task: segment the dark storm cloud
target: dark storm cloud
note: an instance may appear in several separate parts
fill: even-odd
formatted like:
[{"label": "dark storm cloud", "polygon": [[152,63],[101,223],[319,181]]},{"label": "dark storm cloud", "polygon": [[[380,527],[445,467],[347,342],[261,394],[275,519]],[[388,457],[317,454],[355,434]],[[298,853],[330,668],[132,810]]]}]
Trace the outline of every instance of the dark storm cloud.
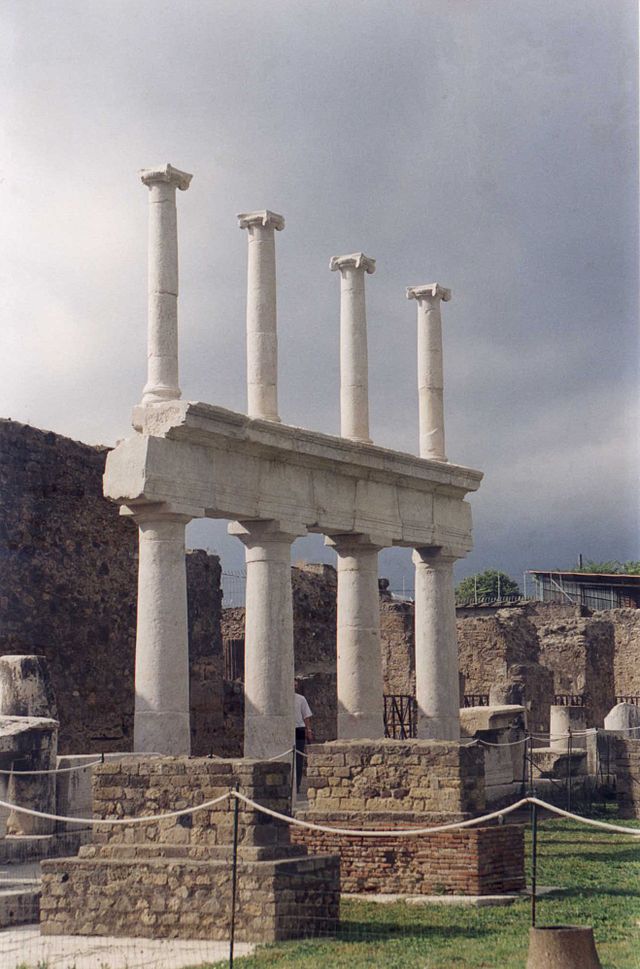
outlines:
[{"label": "dark storm cloud", "polygon": [[[416,449],[415,306],[404,299],[404,286],[438,279],[455,293],[444,311],[448,455],[487,472],[482,489],[473,499],[476,549],[461,571],[502,564],[517,577],[526,566],[570,565],[579,551],[592,558],[637,557],[636,444],[636,38],[635,3],[567,0],[553,5],[505,0],[416,2],[187,2],[18,2],[4,7],[8,160],[0,185],[6,217],[2,259],[7,320],[0,386],[1,413],[91,441],[111,442],[127,433],[129,414],[144,382],[146,199],[135,170],[165,159],[196,174],[190,192],[179,196],[181,248],[181,380],[184,396],[244,409],[243,295],[246,240],[236,227],[235,212],[267,206],[286,215],[287,229],[278,236],[282,418],[332,432],[338,428],[338,286],[327,267],[330,255],[361,249],[378,259],[378,272],[368,279],[372,429],[377,443],[408,450]],[[192,540],[217,544],[235,566],[242,556],[237,543],[202,524],[191,526]],[[396,551],[382,558],[398,586],[408,557]],[[324,554],[316,543],[299,554]]]}]

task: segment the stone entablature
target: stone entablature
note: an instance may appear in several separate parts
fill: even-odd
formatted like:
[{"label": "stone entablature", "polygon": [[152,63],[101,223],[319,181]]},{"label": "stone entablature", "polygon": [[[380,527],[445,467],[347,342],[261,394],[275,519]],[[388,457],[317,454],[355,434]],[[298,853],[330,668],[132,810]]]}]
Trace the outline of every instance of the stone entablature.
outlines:
[{"label": "stone entablature", "polygon": [[446,546],[454,556],[465,556],[472,547],[471,509],[463,497],[480,486],[481,472],[283,424],[252,419],[238,413],[203,403],[177,401],[134,409],[134,425],[139,433],[121,443],[108,455],[105,478],[105,496],[132,509],[148,504],[160,504],[192,515],[236,520],[269,519],[296,523],[307,530],[326,534],[357,533],[379,538],[382,545],[416,546]]}]

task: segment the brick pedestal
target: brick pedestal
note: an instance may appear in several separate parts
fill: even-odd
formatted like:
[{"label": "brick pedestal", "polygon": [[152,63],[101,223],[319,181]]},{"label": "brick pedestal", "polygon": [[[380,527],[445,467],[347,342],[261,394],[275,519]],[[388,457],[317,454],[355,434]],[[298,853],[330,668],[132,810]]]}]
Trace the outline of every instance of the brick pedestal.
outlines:
[{"label": "brick pedestal", "polygon": [[[233,809],[231,799],[194,815],[141,825],[94,828],[93,843],[81,849],[78,857],[44,862],[41,907],[41,933],[59,934],[228,939],[231,901]],[[308,858],[305,847],[290,844],[288,825],[240,803],[237,883],[236,936],[239,940],[260,942],[332,932],[337,924],[339,897],[339,858],[318,854]],[[241,760],[225,762],[185,758],[166,758],[132,763],[106,764],[96,770],[94,785],[94,812],[97,817],[112,818],[162,813],[216,798],[239,782],[241,794],[283,813],[289,811],[290,765]]]},{"label": "brick pedestal", "polygon": [[[482,748],[441,741],[383,741],[369,742],[338,742],[308,747],[309,810],[296,811],[296,817],[319,824],[345,828],[386,830],[423,827],[462,820],[485,813],[484,769]],[[358,837],[293,828],[292,840],[314,852],[335,852],[340,855],[341,891],[349,893],[451,894],[485,895],[516,892],[524,888],[524,830],[521,825],[505,824],[416,836]]]}]

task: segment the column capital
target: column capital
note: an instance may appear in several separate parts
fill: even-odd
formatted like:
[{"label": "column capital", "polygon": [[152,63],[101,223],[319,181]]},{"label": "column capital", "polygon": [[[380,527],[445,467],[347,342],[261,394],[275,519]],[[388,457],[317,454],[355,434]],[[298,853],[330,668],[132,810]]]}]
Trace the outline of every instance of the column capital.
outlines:
[{"label": "column capital", "polygon": [[168,163],[164,165],[140,170],[139,174],[142,182],[146,185],[150,186],[156,183],[167,183],[173,185],[183,191],[187,190],[193,177],[193,175],[180,170]]},{"label": "column capital", "polygon": [[228,533],[237,537],[248,547],[270,542],[287,542],[291,543],[297,538],[307,534],[307,529],[302,523],[288,520],[261,519],[263,520],[248,520],[229,522],[228,527]]},{"label": "column capital", "polygon": [[204,517],[204,509],[160,502],[151,502],[138,505],[124,505],[120,507],[120,516],[133,518],[137,524],[144,524],[150,522],[183,522],[186,526],[193,518]]},{"label": "column capital", "polygon": [[454,554],[451,549],[443,547],[428,546],[415,548],[412,553],[412,559],[415,565],[424,564],[437,569],[438,567],[445,568],[452,566],[461,556]]},{"label": "column capital", "polygon": [[433,283],[429,284],[425,284],[414,287],[407,287],[406,294],[407,299],[414,299],[418,301],[425,299],[433,299],[438,298],[445,302],[450,300],[452,296],[451,290],[443,287],[438,283]]},{"label": "column capital", "polygon": [[242,229],[257,225],[264,227],[272,227],[279,231],[285,229],[285,220],[283,216],[268,210],[261,210],[247,213],[240,213],[237,215],[239,228]]},{"label": "column capital", "polygon": [[359,251],[355,253],[339,256],[333,256],[330,260],[330,270],[333,271],[347,269],[362,269],[368,273],[373,274],[376,268],[376,260]]},{"label": "column capital", "polygon": [[381,549],[393,546],[393,541],[389,536],[378,533],[369,532],[371,533],[339,533],[325,536],[324,544],[329,547],[335,548],[338,553],[345,551],[372,550],[380,551]]}]

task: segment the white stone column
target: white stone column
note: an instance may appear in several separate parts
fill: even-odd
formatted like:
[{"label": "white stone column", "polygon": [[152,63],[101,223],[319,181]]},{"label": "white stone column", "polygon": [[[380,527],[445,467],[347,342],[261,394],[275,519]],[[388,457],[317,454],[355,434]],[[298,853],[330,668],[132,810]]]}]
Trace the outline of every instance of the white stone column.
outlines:
[{"label": "white stone column", "polygon": [[454,557],[437,548],[421,548],[414,550],[413,559],[415,566],[415,667],[418,714],[417,735],[419,739],[460,740],[459,711],[459,675],[453,572]]},{"label": "white stone column", "polygon": [[375,261],[360,252],[348,255],[332,257],[329,268],[333,271],[339,270],[341,275],[340,339],[341,396],[341,436],[355,441],[371,443],[369,435],[368,380],[368,355],[364,273],[375,273]]},{"label": "white stone column", "polygon": [[418,372],[420,445],[420,457],[446,462],[443,395],[443,362],[442,329],[440,306],[441,302],[451,300],[451,291],[435,283],[407,289],[407,298],[416,300],[418,304],[418,313],[417,366]]},{"label": "white stone column", "polygon": [[292,747],[295,736],[294,711],[294,660],[291,576],[291,543],[306,531],[298,525],[270,520],[235,522],[229,524],[229,533],[238,536],[246,548],[245,679],[244,757],[262,759],[275,756]]},{"label": "white stone column", "polygon": [[268,210],[238,214],[239,227],[248,229],[247,334],[247,373],[248,413],[251,417],[279,422],[277,395],[277,321],[275,231],[284,229],[285,222],[283,217]]},{"label": "white stone column", "polygon": [[185,525],[190,520],[188,516],[152,507],[135,511],[135,519],[139,528],[139,559],[135,686],[134,752],[156,752],[168,755],[188,755],[190,751],[189,678],[187,601],[185,550]]},{"label": "white stone column", "polygon": [[149,189],[148,282],[148,373],[142,399],[143,404],[179,399],[181,395],[178,372],[178,324],[177,319],[178,273],[177,218],[175,195],[177,188],[185,192],[193,176],[168,165],[142,170],[140,174],[141,180]]},{"label": "white stone column", "polygon": [[326,543],[334,547],[337,554],[337,682],[338,704],[337,727],[338,739],[377,739],[384,736],[384,712],[378,576],[378,552],[383,545],[374,543],[369,536],[350,534],[327,537]]}]

